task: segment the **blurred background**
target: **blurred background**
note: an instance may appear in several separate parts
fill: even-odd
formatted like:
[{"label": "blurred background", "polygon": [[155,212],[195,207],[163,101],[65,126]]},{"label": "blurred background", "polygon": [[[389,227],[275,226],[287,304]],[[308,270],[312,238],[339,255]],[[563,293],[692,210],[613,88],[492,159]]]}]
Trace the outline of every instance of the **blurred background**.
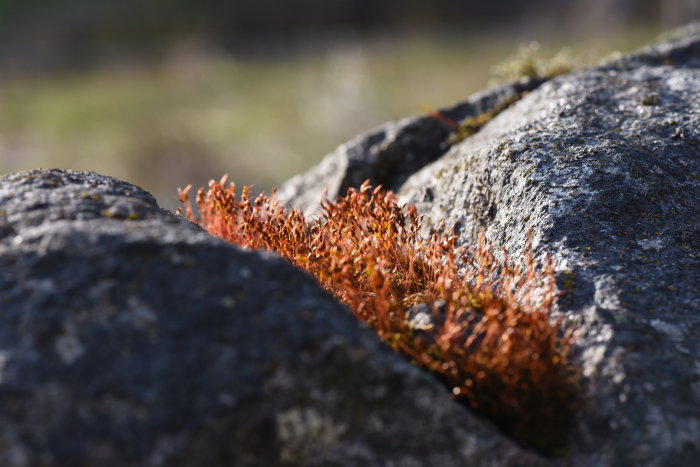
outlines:
[{"label": "blurred background", "polygon": [[163,207],[175,208],[177,187],[206,185],[207,181],[228,172],[232,180],[264,190],[311,166],[345,140],[386,121],[457,103],[490,83],[494,66],[517,53],[520,44],[539,41],[541,56],[551,56],[564,46],[570,48],[572,56],[604,57],[614,51],[628,52],[655,39],[659,33],[700,18],[700,0],[489,0],[264,0],[250,1],[198,0],[0,0],[0,174],[43,166],[93,170],[133,182],[154,193]]}]

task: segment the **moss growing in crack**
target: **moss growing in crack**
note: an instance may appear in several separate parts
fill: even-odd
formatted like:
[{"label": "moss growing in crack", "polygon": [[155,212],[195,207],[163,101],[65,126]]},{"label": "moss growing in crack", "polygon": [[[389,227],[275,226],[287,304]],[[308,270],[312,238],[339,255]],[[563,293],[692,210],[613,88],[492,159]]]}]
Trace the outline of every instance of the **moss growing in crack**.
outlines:
[{"label": "moss growing in crack", "polygon": [[469,117],[461,121],[456,128],[456,130],[448,137],[447,142],[450,146],[456,144],[466,139],[476,133],[496,116],[506,109],[508,107],[519,100],[523,96],[520,94],[516,94],[506,99],[502,100],[497,106],[490,110],[477,115],[473,117]]},{"label": "moss growing in crack", "polygon": [[179,192],[187,218],[202,225],[211,233],[242,247],[272,250],[307,272],[374,330],[385,343],[411,361],[433,373],[460,402],[489,419],[519,442],[547,454],[558,453],[566,444],[567,427],[579,405],[578,369],[573,361],[574,329],[553,318],[552,313],[558,295],[552,257],[537,263],[529,242],[520,258],[499,257],[481,236],[474,246],[457,246],[458,233],[439,230],[426,238],[421,235],[423,220],[414,206],[401,206],[394,194],[379,187],[372,189],[368,182],[333,201],[323,201],[321,215],[308,223],[302,211],[286,210],[273,198],[263,194],[253,199],[246,187],[238,198],[234,183],[227,186],[225,177],[219,182],[211,182],[207,191],[199,189],[196,202],[201,216],[196,217],[188,196],[191,186]]}]

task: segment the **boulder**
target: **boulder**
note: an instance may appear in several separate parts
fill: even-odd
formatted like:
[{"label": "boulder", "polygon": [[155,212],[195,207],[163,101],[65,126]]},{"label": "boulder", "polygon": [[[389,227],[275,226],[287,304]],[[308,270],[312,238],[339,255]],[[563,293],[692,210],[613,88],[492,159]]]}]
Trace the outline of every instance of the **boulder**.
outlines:
[{"label": "boulder", "polygon": [[39,170],[0,176],[0,465],[8,467],[51,466],[158,466],[393,465],[397,466],[544,465],[548,462],[520,448],[491,425],[452,401],[443,386],[384,346],[374,334],[305,274],[273,254],[242,250],[213,237],[179,217],[160,209],[151,195],[125,182],[90,172]]},{"label": "boulder", "polygon": [[548,81],[496,117],[479,132],[453,148],[445,157],[409,178],[400,190],[401,199],[418,205],[429,226],[460,221],[462,242],[471,242],[482,229],[490,241],[515,253],[523,247],[529,230],[538,244],[556,255],[561,289],[560,311],[571,321],[580,323],[579,358],[584,377],[585,403],[570,435],[569,461],[574,465],[695,465],[700,452],[700,185],[700,24],[696,24],[674,41],[663,42],[601,66],[581,70]]},{"label": "boulder", "polygon": [[[584,404],[573,423],[568,450],[561,459],[566,465],[696,465],[700,452],[700,187],[700,22],[672,33],[672,38],[609,62],[553,78],[522,94],[520,99],[497,114],[476,133],[452,145],[411,176],[416,157],[409,153],[393,162],[396,173],[387,185],[398,191],[402,200],[417,205],[429,229],[457,223],[461,242],[473,243],[481,230],[492,244],[506,247],[513,255],[522,250],[531,231],[536,246],[555,255],[560,289],[559,314],[578,326],[577,356],[583,378]],[[290,186],[301,186],[305,180],[313,180],[308,186],[328,185],[333,196],[347,184],[358,185],[353,167],[371,167],[377,159],[375,148],[390,137],[380,131],[346,144],[306,175],[291,181]],[[290,204],[308,205],[308,194],[290,196]],[[326,169],[334,171],[320,182],[314,180]],[[361,174],[381,182],[371,169]]]}]

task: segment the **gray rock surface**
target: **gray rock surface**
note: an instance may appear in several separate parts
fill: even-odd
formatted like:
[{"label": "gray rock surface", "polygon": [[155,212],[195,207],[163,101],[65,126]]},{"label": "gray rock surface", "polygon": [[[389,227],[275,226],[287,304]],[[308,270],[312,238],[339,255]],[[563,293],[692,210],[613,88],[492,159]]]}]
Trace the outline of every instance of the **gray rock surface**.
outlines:
[{"label": "gray rock surface", "polygon": [[307,173],[292,178],[280,187],[278,198],[289,206],[300,209],[310,215],[317,211],[326,189],[329,200],[345,194],[350,187],[358,187],[368,178],[374,187],[381,184],[384,188],[396,191],[410,175],[444,155],[450,148],[450,135],[455,131],[445,120],[457,122],[483,114],[501,110],[520,98],[524,94],[540,85],[544,80],[537,78],[530,78],[507,84],[476,94],[465,101],[452,107],[438,111],[445,119],[441,120],[430,115],[424,115],[387,123],[340,146]]},{"label": "gray rock surface", "polygon": [[[506,246],[513,254],[521,251],[531,228],[537,245],[554,253],[558,262],[558,279],[564,293],[559,303],[560,313],[581,327],[577,350],[584,377],[585,405],[576,418],[563,464],[579,466],[697,465],[700,450],[700,22],[670,33],[667,40],[597,67],[581,69],[545,82],[497,115],[476,134],[428,158],[437,159],[407,178],[407,172],[415,167],[413,155],[392,158],[396,177],[386,185],[398,191],[402,200],[417,205],[429,228],[458,223],[461,242],[473,242],[481,229],[493,244]],[[341,192],[346,185],[360,185],[362,177],[378,180],[369,168],[356,177],[351,161],[364,168],[373,166],[374,148],[397,139],[382,130],[345,144],[306,175],[292,180],[288,186],[310,188],[314,198],[294,192],[290,198],[293,205],[314,207],[316,186],[329,185],[331,196]]]},{"label": "gray rock surface", "polygon": [[586,405],[577,418],[567,460],[573,465],[675,465],[698,465],[700,446],[700,23],[686,28],[677,40],[662,43],[601,66],[582,70],[550,80],[493,119],[481,131],[455,147],[448,154],[407,180],[400,190],[401,199],[417,204],[430,226],[461,221],[461,240],[471,242],[482,228],[488,239],[515,252],[522,248],[528,229],[532,229],[537,243],[555,253],[564,296],[559,307],[569,320],[581,323],[582,334],[577,344],[585,377]]},{"label": "gray rock surface", "polygon": [[50,170],[0,176],[0,464],[4,467],[68,466],[166,466],[385,465],[389,466],[544,465],[543,460],[522,450],[492,427],[451,400],[443,387],[382,345],[376,336],[304,274],[272,254],[244,251],[208,235],[195,226],[159,208],[151,195],[125,182],[92,173]]}]

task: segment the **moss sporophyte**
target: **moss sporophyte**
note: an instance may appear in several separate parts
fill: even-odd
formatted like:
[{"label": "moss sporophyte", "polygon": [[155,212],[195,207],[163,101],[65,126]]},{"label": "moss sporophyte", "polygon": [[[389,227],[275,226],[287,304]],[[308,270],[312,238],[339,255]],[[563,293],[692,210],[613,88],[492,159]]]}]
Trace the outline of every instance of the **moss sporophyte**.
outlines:
[{"label": "moss sporophyte", "polygon": [[557,296],[553,259],[536,262],[530,244],[520,258],[512,259],[506,255],[500,260],[482,236],[473,247],[458,246],[455,233],[439,229],[427,239],[420,235],[422,218],[414,206],[400,206],[395,195],[365,182],[359,189],[349,189],[346,196],[322,203],[322,214],[309,222],[301,211],[283,208],[273,195],[252,197],[246,186],[238,199],[235,185],[224,179],[210,182],[208,190],[199,189],[196,200],[200,215],[196,216],[189,198],[190,186],[179,192],[186,216],[215,235],[245,248],[273,250],[296,266],[306,270],[375,331],[387,345],[443,380],[457,399],[494,422],[519,442],[549,454],[561,448],[566,440],[566,427],[578,403],[578,370],[572,362],[573,331],[551,316]]}]

